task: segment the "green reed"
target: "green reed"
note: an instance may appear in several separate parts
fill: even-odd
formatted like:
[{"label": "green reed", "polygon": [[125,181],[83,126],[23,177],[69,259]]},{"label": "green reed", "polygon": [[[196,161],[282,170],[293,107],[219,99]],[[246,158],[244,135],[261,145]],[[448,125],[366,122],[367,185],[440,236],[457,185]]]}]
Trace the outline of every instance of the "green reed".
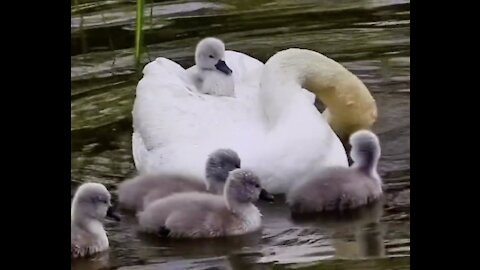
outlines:
[{"label": "green reed", "polygon": [[137,0],[136,16],[135,35],[135,59],[137,67],[141,64],[140,63],[144,49],[143,38],[144,40],[144,31],[143,33],[144,25],[144,18],[145,0]]}]

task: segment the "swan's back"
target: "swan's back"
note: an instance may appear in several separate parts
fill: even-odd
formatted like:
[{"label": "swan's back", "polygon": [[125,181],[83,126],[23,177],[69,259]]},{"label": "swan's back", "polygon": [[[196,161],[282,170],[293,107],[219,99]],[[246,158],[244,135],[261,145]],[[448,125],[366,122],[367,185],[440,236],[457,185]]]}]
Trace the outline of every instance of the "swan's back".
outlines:
[{"label": "swan's back", "polygon": [[164,174],[151,174],[149,175],[140,175],[134,178],[122,182],[118,188],[118,199],[121,206],[126,209],[136,211],[142,210],[146,204],[156,199],[165,197],[177,192],[198,191],[206,191],[206,184],[202,179],[198,179],[184,175]]},{"label": "swan's back", "polygon": [[195,175],[199,177],[203,176],[205,162],[208,154],[216,149],[228,147],[238,152],[240,156],[249,150],[258,138],[263,135],[260,109],[257,103],[259,74],[263,64],[257,60],[236,52],[227,51],[225,56],[227,61],[233,70],[233,74],[236,84],[237,94],[235,98],[227,97],[219,97],[200,94],[192,90],[194,86],[188,79],[187,72],[179,65],[165,58],[160,58],[148,64],[144,69],[144,76],[137,86],[137,95],[135,100],[133,112],[134,132],[132,139],[132,150],[137,169],[142,173],[165,172],[163,171],[176,172],[181,171]]}]

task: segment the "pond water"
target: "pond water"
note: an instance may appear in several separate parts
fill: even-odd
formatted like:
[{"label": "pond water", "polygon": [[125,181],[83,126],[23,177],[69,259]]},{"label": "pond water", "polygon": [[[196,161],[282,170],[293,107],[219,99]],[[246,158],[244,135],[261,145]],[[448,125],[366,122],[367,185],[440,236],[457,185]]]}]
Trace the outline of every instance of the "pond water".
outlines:
[{"label": "pond water", "polygon": [[[110,251],[89,260],[79,260],[72,263],[72,269],[262,269],[293,267],[307,267],[322,269],[410,269],[410,17],[410,2],[401,0],[228,0],[211,0],[207,1],[146,1],[145,34],[146,51],[143,64],[160,56],[172,59],[187,68],[192,65],[195,44],[204,36],[216,36],[225,41],[227,49],[244,52],[264,62],[277,51],[292,47],[306,48],[320,52],[338,61],[359,77],[368,87],[377,101],[379,112],[379,118],[373,129],[379,136],[382,146],[382,156],[379,166],[380,175],[385,179],[386,202],[346,216],[304,222],[292,220],[281,198],[273,204],[258,204],[264,216],[262,232],[246,236],[212,240],[190,241],[161,241],[138,233],[135,219],[126,215],[120,223],[107,221],[106,225],[111,245]],[[71,35],[71,129],[72,133],[71,182],[72,192],[81,182],[92,181],[104,183],[114,194],[117,184],[134,173],[131,151],[131,109],[139,76],[134,62],[135,1],[115,0],[96,1],[88,0],[72,0]]]}]

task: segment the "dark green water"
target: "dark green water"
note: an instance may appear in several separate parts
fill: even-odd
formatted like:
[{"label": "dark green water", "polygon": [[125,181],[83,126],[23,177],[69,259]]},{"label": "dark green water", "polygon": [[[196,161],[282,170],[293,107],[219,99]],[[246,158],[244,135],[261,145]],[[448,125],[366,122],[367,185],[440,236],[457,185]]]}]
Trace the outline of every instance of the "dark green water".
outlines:
[{"label": "dark green water", "polygon": [[[98,269],[105,266],[114,269],[264,269],[305,266],[315,269],[410,269],[410,86],[410,1],[388,0],[340,1],[304,0],[270,0],[211,1],[147,1],[145,36],[147,51],[143,62],[162,56],[175,60],[185,67],[193,65],[194,45],[204,36],[216,36],[225,41],[227,49],[244,52],[262,61],[266,60],[277,51],[291,47],[303,47],[320,52],[340,62],[358,76],[369,88],[377,101],[379,109],[379,119],[374,128],[382,143],[382,158],[379,165],[380,174],[384,178],[387,196],[385,206],[368,209],[348,219],[330,219],[304,223],[291,220],[286,206],[280,200],[272,205],[260,204],[264,225],[263,231],[251,236],[199,241],[160,241],[137,233],[135,219],[126,217],[121,223],[107,222],[106,226],[111,244],[110,252],[93,260],[82,260],[72,264],[72,269]],[[110,1],[72,0],[71,37],[72,41],[71,58],[72,191],[80,183],[86,181],[103,182],[114,194],[116,185],[134,172],[131,150],[131,111],[138,75],[135,69],[133,54],[135,13],[135,1],[115,0]]]}]

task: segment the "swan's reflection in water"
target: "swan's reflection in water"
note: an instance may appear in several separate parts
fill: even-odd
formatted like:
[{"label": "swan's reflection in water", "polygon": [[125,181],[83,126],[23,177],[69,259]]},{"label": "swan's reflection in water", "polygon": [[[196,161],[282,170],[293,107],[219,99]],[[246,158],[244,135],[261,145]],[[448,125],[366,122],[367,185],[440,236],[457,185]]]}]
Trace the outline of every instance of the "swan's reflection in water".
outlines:
[{"label": "swan's reflection in water", "polygon": [[[134,216],[122,216],[122,224],[112,223],[113,227],[109,227],[112,234],[116,231],[128,232],[123,239],[115,239],[112,244],[116,246],[129,245],[128,249],[118,249],[111,250],[109,267],[117,269],[185,269],[189,268],[200,269],[251,269],[267,269],[272,264],[311,263],[325,260],[378,258],[385,256],[384,233],[385,224],[380,223],[383,212],[383,200],[369,206],[353,211],[331,214],[322,214],[303,216],[291,216],[283,202],[260,206],[265,214],[265,228],[261,231],[242,236],[213,239],[161,239],[153,235],[140,233]],[[89,261],[89,265],[75,265],[74,269],[112,269],[106,267],[109,263],[101,265],[101,261]],[[114,267],[123,264],[121,268]]]},{"label": "swan's reflection in water", "polygon": [[384,228],[380,222],[383,212],[384,201],[380,200],[365,207],[349,211],[329,213],[302,215],[291,216],[294,223],[304,225],[313,226],[325,229],[326,236],[331,239],[330,244],[335,249],[334,258],[341,259],[352,259],[381,257],[385,256],[384,233]]},{"label": "swan's reflection in water", "polygon": [[72,261],[71,265],[71,269],[79,269],[98,270],[109,269],[110,265],[110,260],[109,251],[105,251],[105,252],[98,253],[93,256],[84,258],[78,258]]}]

